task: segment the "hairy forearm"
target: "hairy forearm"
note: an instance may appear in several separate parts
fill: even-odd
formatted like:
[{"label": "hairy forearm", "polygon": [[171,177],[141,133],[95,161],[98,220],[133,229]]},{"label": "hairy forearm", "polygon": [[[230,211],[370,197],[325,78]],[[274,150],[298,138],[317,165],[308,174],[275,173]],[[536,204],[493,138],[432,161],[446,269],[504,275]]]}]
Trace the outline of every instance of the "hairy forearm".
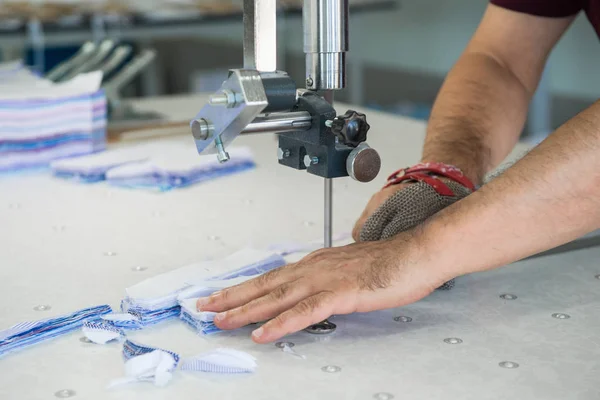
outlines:
[{"label": "hairy forearm", "polygon": [[476,192],[436,215],[422,228],[422,234],[427,243],[437,247],[439,255],[437,261],[458,274],[490,269],[512,262],[573,240],[600,227],[600,128],[600,101],[568,122],[502,175],[484,186]]},{"label": "hairy forearm", "polygon": [[449,74],[434,105],[428,128],[422,157],[423,161],[442,162],[457,166],[477,184],[481,183],[485,174],[500,163],[508,154],[516,142],[524,125],[530,93],[514,74],[490,56],[475,52],[465,52]]}]

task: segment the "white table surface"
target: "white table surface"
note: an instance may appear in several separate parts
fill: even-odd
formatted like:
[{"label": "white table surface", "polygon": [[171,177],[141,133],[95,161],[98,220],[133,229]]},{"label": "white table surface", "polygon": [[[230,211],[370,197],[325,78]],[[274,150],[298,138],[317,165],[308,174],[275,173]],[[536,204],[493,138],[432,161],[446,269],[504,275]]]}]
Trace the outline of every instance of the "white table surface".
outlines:
[{"label": "white table surface", "polygon": [[[128,335],[141,343],[162,347],[189,356],[217,347],[230,347],[249,352],[258,359],[259,367],[255,374],[243,376],[216,376],[178,372],[168,387],[159,389],[148,383],[110,391],[104,389],[110,380],[124,375],[120,344],[100,346],[80,342],[80,331],[0,358],[0,399],[52,399],[60,389],[76,390],[76,399],[372,399],[376,393],[387,392],[400,399],[600,399],[600,283],[599,248],[521,262],[502,269],[461,278],[451,292],[439,292],[417,303],[403,308],[367,314],[333,317],[339,328],[330,336],[315,336],[302,332],[289,337],[305,360],[295,358],[271,345],[255,345],[249,338],[249,329],[202,338],[177,320]],[[307,242],[322,237],[323,181],[318,177],[277,165],[275,139],[271,134],[240,137],[236,144],[251,146],[259,166],[255,170],[184,189],[161,194],[110,187],[103,183],[86,185],[55,179],[44,173],[1,177],[0,187],[0,327],[66,313],[92,305],[109,304],[116,308],[126,288],[145,278],[208,257],[221,257],[251,243],[258,247],[287,240]],[[382,174],[371,184],[361,184],[346,178],[334,181],[334,232],[347,232],[373,192],[379,188],[388,172],[417,161],[424,134],[424,123],[369,111],[370,143],[383,157]],[[203,97],[141,101],[140,108],[161,110],[176,118],[189,119],[202,105]],[[320,369],[328,364],[341,367],[340,373],[326,373]],[[501,361],[518,362],[518,369],[500,368]],[[500,293],[513,293],[519,298],[512,301],[499,299]],[[48,312],[33,311],[39,303],[52,306]],[[412,322],[395,322],[393,316],[411,316]],[[462,344],[446,344],[444,338],[462,338]],[[569,313],[570,319],[551,318],[552,313]],[[179,138],[190,143],[190,151],[195,151],[191,135]],[[137,266],[148,267],[143,271],[131,270]]]}]

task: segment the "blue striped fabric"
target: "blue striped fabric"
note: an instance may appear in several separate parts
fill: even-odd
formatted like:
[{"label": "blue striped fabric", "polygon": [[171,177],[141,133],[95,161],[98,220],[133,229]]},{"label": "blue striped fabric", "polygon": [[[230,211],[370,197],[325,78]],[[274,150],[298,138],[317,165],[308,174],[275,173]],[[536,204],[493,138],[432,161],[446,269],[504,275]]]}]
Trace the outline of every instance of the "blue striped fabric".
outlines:
[{"label": "blue striped fabric", "polygon": [[144,189],[164,192],[179,188],[183,188],[191,185],[200,183],[231,175],[248,170],[253,169],[256,164],[252,161],[238,163],[232,162],[228,163],[227,168],[219,167],[212,169],[206,169],[184,173],[171,173],[168,171],[154,171],[136,176],[120,177],[111,176],[110,172],[106,175],[108,183],[115,186],[137,189]]},{"label": "blue striped fabric", "polygon": [[121,310],[130,314],[136,317],[142,327],[144,327],[156,324],[168,319],[179,316],[180,308],[178,305],[163,309],[153,310],[149,310],[132,303],[131,299],[123,299],[121,302]]},{"label": "blue striped fabric", "polygon": [[7,68],[0,65],[0,142],[0,173],[10,173],[27,169],[46,167],[55,159],[93,153],[104,150],[106,143],[107,110],[106,93],[101,89],[102,75],[99,71],[79,75],[68,82],[55,84],[30,72],[23,65]]},{"label": "blue striped fabric", "polygon": [[214,373],[230,374],[249,373],[254,371],[250,369],[231,367],[217,365],[201,360],[191,359],[187,360],[182,361],[181,370],[192,371],[196,371]]},{"label": "blue striped fabric", "polygon": [[158,350],[163,351],[172,355],[175,361],[175,368],[179,364],[180,357],[178,354],[171,351],[166,350],[154,347],[143,345],[134,342],[130,340],[126,340],[123,346],[123,351],[122,351],[124,359],[128,360],[135,357]]},{"label": "blue striped fabric", "polygon": [[0,356],[35,344],[70,332],[81,327],[85,322],[98,319],[103,315],[112,312],[111,306],[106,305],[87,308],[70,314],[57,317],[36,321],[19,323],[8,329],[0,332]]},{"label": "blue striped fabric", "polygon": [[188,358],[182,361],[181,370],[228,374],[232,374],[249,373],[254,372],[257,367],[256,359],[252,356],[244,352],[228,348],[219,348],[196,356]]},{"label": "blue striped fabric", "polygon": [[219,332],[223,331],[217,327],[212,321],[203,321],[196,319],[189,313],[185,309],[181,309],[180,319],[192,327],[196,332],[200,334],[207,335]]}]

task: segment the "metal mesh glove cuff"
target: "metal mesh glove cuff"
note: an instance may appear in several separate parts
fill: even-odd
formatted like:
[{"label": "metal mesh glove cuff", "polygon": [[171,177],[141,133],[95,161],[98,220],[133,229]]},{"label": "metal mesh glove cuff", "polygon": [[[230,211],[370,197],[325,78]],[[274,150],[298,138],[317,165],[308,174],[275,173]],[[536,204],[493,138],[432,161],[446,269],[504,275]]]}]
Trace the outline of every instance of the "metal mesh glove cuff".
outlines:
[{"label": "metal mesh glove cuff", "polygon": [[[472,190],[450,179],[440,178],[453,193],[453,196],[442,195],[437,192],[435,188],[424,182],[417,182],[398,191],[382,204],[366,221],[359,235],[360,241],[376,241],[390,238],[415,226],[422,223],[437,212],[472,193]],[[438,289],[445,290],[451,289],[454,285],[454,279],[444,284]]]}]

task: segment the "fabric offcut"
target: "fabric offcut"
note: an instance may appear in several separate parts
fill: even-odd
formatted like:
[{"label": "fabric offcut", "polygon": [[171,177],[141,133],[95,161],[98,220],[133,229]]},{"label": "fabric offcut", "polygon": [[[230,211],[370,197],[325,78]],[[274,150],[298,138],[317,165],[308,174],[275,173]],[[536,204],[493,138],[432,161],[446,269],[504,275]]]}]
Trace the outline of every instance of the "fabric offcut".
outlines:
[{"label": "fabric offcut", "polygon": [[109,342],[121,339],[125,336],[122,330],[107,322],[86,321],[83,325],[82,330],[85,337],[92,342],[96,344],[105,344]]},{"label": "fabric offcut", "polygon": [[0,172],[12,172],[32,168],[46,167],[55,159],[96,152],[105,149],[107,119],[105,94],[100,88],[102,80],[102,72],[82,73],[68,82],[56,83],[41,78],[27,70],[22,64],[14,64],[10,67],[0,68],[0,136]]},{"label": "fabric offcut", "polygon": [[[455,196],[443,196],[437,193],[434,188],[423,182],[413,183],[398,191],[382,204],[366,221],[360,233],[360,242],[373,241],[389,239],[422,223],[427,219],[443,209],[470,194],[471,190],[449,179],[440,178],[452,191]],[[437,290],[450,290],[455,284],[454,279],[441,286]]]},{"label": "fabric offcut", "polygon": [[127,330],[139,330],[143,327],[139,318],[129,313],[111,313],[102,316],[101,319],[112,326],[116,328]]},{"label": "fabric offcut", "polygon": [[162,387],[167,385],[172,378],[173,371],[177,368],[180,358],[178,354],[170,351],[139,344],[129,340],[124,343],[123,350],[123,354],[125,361],[125,377],[120,379],[113,380],[109,385],[109,389],[124,385],[137,382],[152,382],[157,386]]},{"label": "fabric offcut", "polygon": [[177,366],[181,357],[177,353],[163,349],[158,348],[150,346],[140,344],[131,340],[125,340],[122,353],[125,360],[128,360],[132,358],[158,350],[169,353],[173,358],[175,362],[174,367],[178,367]]},{"label": "fabric offcut", "polygon": [[187,298],[205,296],[217,290],[281,266],[285,265],[285,260],[279,255],[264,251],[249,249],[243,249],[221,260],[214,260],[201,262],[182,267],[174,270],[145,280],[125,290],[127,295],[121,302],[122,311],[135,316],[142,326],[149,326],[180,315],[181,309],[179,302]]},{"label": "fabric offcut", "polygon": [[220,348],[195,356],[182,360],[181,370],[188,371],[193,371],[226,374],[231,374],[250,373],[255,371],[257,367],[256,359],[248,353],[228,348]]},{"label": "fabric offcut", "polygon": [[112,312],[111,308],[108,304],[84,309],[65,315],[36,321],[20,323],[6,330],[0,332],[0,356],[18,350],[31,346],[36,344],[68,333],[81,327],[85,322],[97,320],[103,315]]},{"label": "fabric offcut", "polygon": [[194,147],[182,146],[178,151],[165,152],[161,155],[157,155],[143,162],[131,163],[111,169],[106,172],[106,180],[109,184],[122,187],[137,189],[144,189],[162,192],[197,184],[251,169],[255,167],[252,152],[247,148],[236,148],[228,149],[231,159],[226,163],[219,163],[215,155],[198,155]]}]

